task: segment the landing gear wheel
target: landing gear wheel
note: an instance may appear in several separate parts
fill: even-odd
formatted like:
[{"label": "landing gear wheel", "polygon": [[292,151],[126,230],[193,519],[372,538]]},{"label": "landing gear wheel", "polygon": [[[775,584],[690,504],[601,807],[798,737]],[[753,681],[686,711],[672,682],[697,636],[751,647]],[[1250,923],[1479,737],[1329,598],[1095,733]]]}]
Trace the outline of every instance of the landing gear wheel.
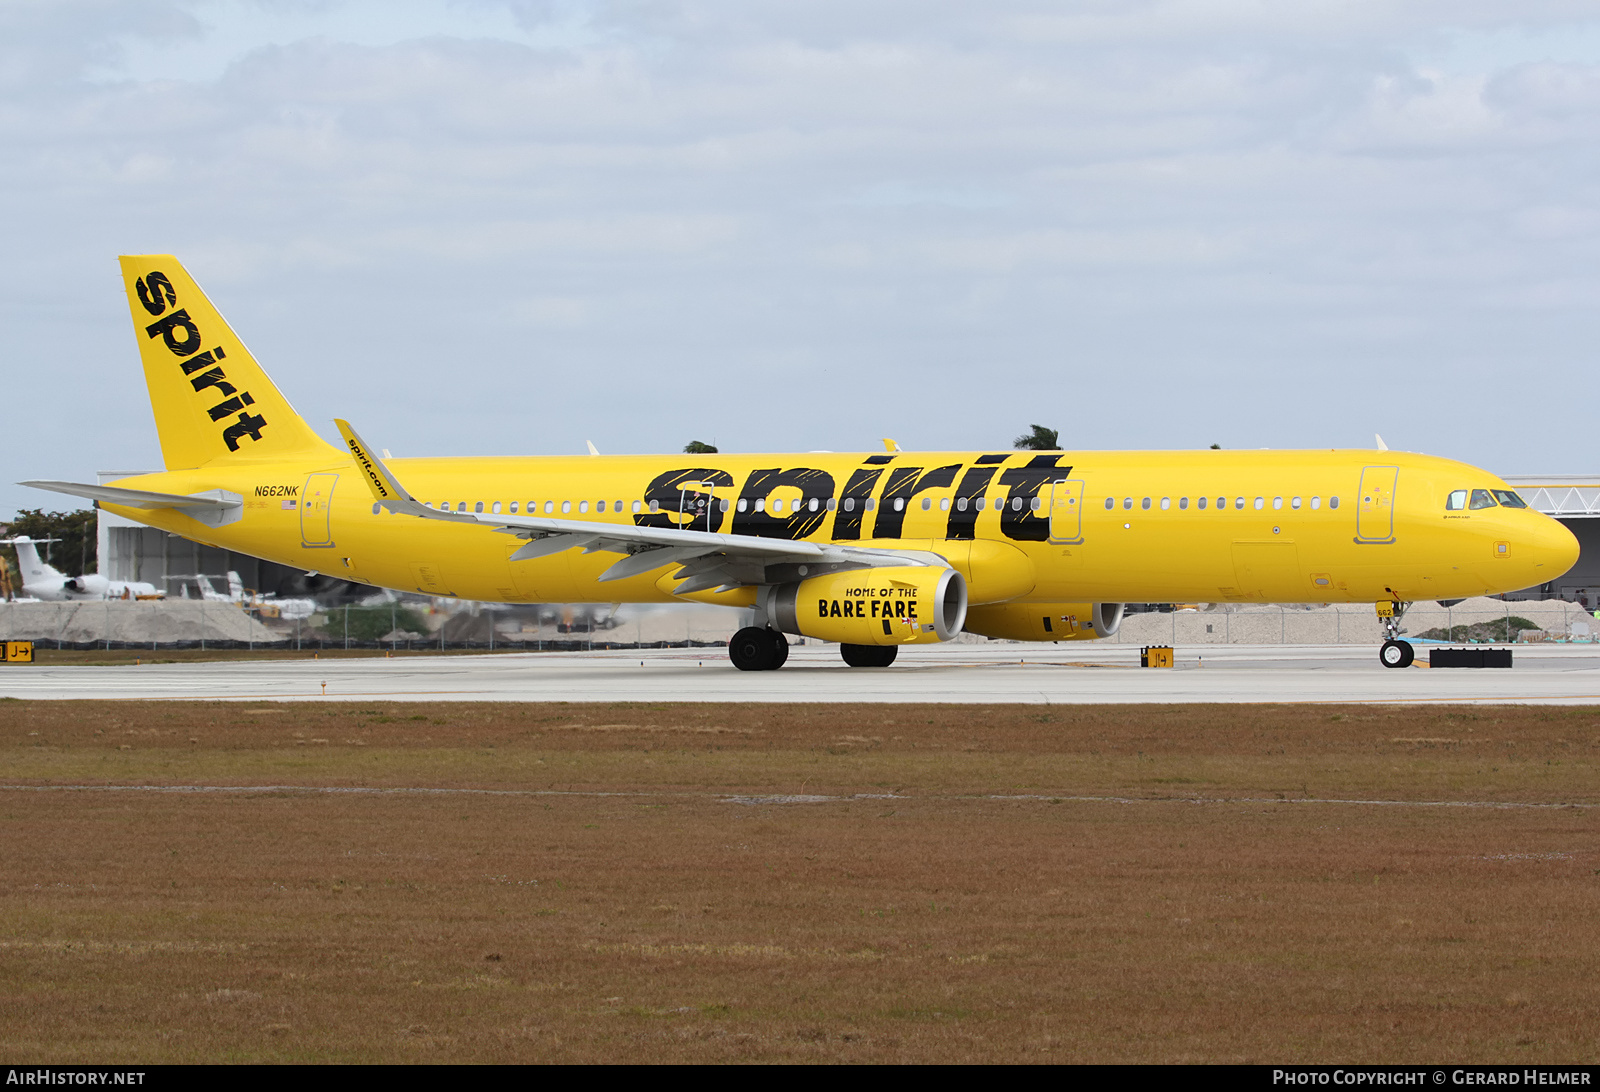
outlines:
[{"label": "landing gear wheel", "polygon": [[772,660],[769,669],[776,670],[785,664],[789,656],[790,648],[787,638],[783,633],[771,630],[766,630],[772,643]]},{"label": "landing gear wheel", "polygon": [[846,664],[852,667],[886,667],[894,663],[898,650],[898,646],[841,644],[841,653]]},{"label": "landing gear wheel", "polygon": [[1384,642],[1380,649],[1379,657],[1384,666],[1388,668],[1404,668],[1410,666],[1415,658],[1414,648],[1409,642],[1391,639]]},{"label": "landing gear wheel", "polygon": [[755,627],[745,627],[738,631],[730,641],[728,646],[730,659],[736,668],[745,671],[771,670],[777,666],[777,651],[771,638],[771,631]]}]

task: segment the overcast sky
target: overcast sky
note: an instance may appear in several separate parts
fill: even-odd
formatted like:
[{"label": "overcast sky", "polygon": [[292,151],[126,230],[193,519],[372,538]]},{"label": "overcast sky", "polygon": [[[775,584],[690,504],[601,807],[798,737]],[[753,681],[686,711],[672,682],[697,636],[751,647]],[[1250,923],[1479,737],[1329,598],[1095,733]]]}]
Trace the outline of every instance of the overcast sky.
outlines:
[{"label": "overcast sky", "polygon": [[326,436],[336,414],[397,455],[582,453],[672,451],[697,438],[731,451],[863,450],[892,435],[907,449],[1004,448],[1034,421],[1057,429],[1068,448],[1372,446],[1377,431],[1394,447],[1460,458],[1502,473],[1600,472],[1593,436],[1600,315],[1600,23],[1594,2],[1164,0],[1042,3],[468,0],[0,0],[0,359],[7,398],[0,510],[75,503],[9,483],[161,464],[115,256],[176,253],[301,412]]}]

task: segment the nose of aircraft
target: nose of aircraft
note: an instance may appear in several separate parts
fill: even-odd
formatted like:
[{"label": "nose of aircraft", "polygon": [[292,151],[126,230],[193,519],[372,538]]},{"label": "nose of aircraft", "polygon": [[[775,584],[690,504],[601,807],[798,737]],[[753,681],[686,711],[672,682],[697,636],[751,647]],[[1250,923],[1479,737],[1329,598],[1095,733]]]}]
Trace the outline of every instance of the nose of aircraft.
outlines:
[{"label": "nose of aircraft", "polygon": [[1570,570],[1577,562],[1580,552],[1579,540],[1568,528],[1555,519],[1545,516],[1537,521],[1522,552],[1537,569],[1536,583],[1545,583],[1555,580]]}]

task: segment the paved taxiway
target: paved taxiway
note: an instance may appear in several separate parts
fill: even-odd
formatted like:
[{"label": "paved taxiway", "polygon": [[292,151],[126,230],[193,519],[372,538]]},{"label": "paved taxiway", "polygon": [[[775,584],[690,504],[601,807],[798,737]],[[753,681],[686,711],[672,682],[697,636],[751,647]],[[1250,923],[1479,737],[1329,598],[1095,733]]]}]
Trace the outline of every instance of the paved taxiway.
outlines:
[{"label": "paved taxiway", "polygon": [[1600,646],[1523,646],[1515,650],[1516,667],[1510,670],[1387,670],[1377,662],[1375,649],[1343,647],[1226,646],[1179,652],[1174,669],[1139,669],[1137,647],[955,646],[902,649],[897,663],[889,669],[849,669],[832,646],[795,647],[783,670],[750,674],[733,669],[722,649],[316,660],[273,660],[188,664],[0,668],[0,696],[39,699],[100,699],[628,701],[691,701],[1137,703],[1212,702],[1487,702],[1600,704]]}]

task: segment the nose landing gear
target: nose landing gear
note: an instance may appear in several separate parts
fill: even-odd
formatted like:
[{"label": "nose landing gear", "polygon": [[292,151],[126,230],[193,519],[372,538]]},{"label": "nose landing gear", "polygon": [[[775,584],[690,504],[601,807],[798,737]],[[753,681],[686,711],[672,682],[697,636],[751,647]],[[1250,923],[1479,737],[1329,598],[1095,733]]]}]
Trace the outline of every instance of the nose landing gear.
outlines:
[{"label": "nose landing gear", "polygon": [[1411,665],[1415,657],[1414,648],[1410,643],[1402,640],[1391,639],[1384,641],[1380,649],[1379,657],[1384,666],[1388,668],[1403,668]]},{"label": "nose landing gear", "polygon": [[1387,668],[1403,668],[1411,666],[1415,658],[1415,650],[1409,642],[1399,639],[1400,621],[1409,603],[1403,603],[1397,598],[1391,602],[1380,602],[1376,604],[1377,614],[1384,628],[1385,638],[1379,652],[1380,662]]}]

